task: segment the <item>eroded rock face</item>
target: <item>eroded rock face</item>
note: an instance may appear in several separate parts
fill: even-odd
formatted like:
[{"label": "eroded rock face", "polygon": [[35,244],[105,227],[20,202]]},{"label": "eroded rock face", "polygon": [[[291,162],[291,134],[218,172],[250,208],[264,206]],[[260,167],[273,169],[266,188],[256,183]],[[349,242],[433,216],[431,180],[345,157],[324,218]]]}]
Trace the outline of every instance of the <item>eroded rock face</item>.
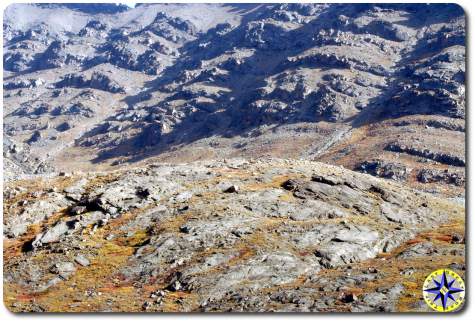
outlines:
[{"label": "eroded rock face", "polygon": [[408,169],[405,165],[398,163],[386,162],[378,160],[373,161],[366,161],[360,164],[355,170],[366,173],[380,177],[386,178],[398,181],[406,181],[411,169]]},{"label": "eroded rock face", "polygon": [[[271,159],[258,161],[228,160],[224,162],[210,161],[178,165],[157,164],[112,174],[90,174],[86,176],[60,177],[50,180],[69,180],[63,189],[46,195],[49,201],[36,200],[41,194],[27,198],[25,209],[17,217],[13,215],[17,209],[10,200],[16,196],[13,192],[5,200],[11,212],[5,218],[7,240],[22,240],[26,243],[19,258],[6,258],[5,273],[8,287],[22,284],[26,292],[49,291],[53,298],[58,289],[66,290],[82,269],[108,270],[105,276],[82,275],[88,285],[104,285],[117,278],[141,291],[147,285],[156,285],[156,290],[150,296],[152,300],[138,296],[129,297],[131,310],[164,311],[170,298],[178,294],[186,295],[175,311],[225,311],[229,309],[248,311],[289,311],[348,310],[357,311],[394,310],[405,289],[395,284],[383,284],[379,293],[370,289],[362,295],[344,289],[358,284],[363,289],[366,282],[387,278],[387,263],[377,256],[398,250],[400,258],[410,263],[419,257],[435,255],[423,244],[408,249],[405,243],[424,231],[463,216],[464,208],[451,202],[405,188],[395,183],[316,162]],[[463,238],[454,235],[449,246],[458,254],[463,248]],[[340,292],[319,294],[326,291],[329,283]],[[65,291],[65,304],[77,298]],[[109,305],[98,297],[98,311]],[[49,294],[40,298],[47,311]],[[19,272],[22,265],[29,265],[29,271]],[[31,236],[33,224],[41,230]],[[235,193],[226,191],[232,186],[239,186]],[[54,221],[44,214],[56,212]],[[84,292],[91,295],[96,291],[88,288]],[[113,293],[107,297],[121,302]],[[396,272],[399,279],[408,274]]]},{"label": "eroded rock face", "polygon": [[411,155],[418,156],[433,160],[444,164],[462,167],[466,166],[465,165],[465,156],[461,155],[456,155],[449,153],[437,151],[433,151],[419,147],[417,143],[411,145],[407,145],[401,142],[397,142],[387,145],[386,150],[395,152],[406,153]]},{"label": "eroded rock face", "polygon": [[465,175],[464,171],[450,172],[449,170],[441,171],[434,170],[430,169],[423,169],[417,174],[417,178],[420,182],[425,183],[442,182],[453,185],[458,186],[465,186]]},{"label": "eroded rock face", "polygon": [[69,206],[71,202],[61,194],[53,192],[48,194],[43,200],[37,200],[31,204],[27,204],[25,208],[18,214],[15,208],[14,214],[5,226],[5,235],[13,237],[17,237],[22,235],[26,232],[29,225],[36,224],[43,221],[59,211],[63,210]]},{"label": "eroded rock face", "polygon": [[55,84],[56,88],[70,87],[87,88],[91,88],[106,91],[113,93],[124,93],[124,89],[121,87],[107,75],[100,73],[96,72],[91,75],[90,79],[88,79],[83,75],[79,75],[69,74],[63,77],[63,79]]}]

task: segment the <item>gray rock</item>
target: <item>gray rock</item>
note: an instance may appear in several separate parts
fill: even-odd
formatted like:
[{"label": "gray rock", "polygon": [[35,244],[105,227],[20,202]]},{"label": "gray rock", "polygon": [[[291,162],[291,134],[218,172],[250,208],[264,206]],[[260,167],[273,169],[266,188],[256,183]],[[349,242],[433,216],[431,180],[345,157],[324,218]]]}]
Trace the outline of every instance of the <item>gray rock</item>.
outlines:
[{"label": "gray rock", "polygon": [[410,170],[405,165],[398,163],[389,162],[385,162],[381,160],[377,160],[373,161],[365,161],[357,166],[356,170],[373,175],[398,181],[403,181],[407,180]]},{"label": "gray rock", "polygon": [[51,267],[50,271],[53,273],[57,274],[63,279],[68,279],[71,275],[75,273],[76,269],[76,268],[72,262],[58,262]]},{"label": "gray rock", "polygon": [[240,284],[245,283],[250,288],[257,289],[267,287],[275,286],[291,282],[297,278],[301,274],[310,272],[315,273],[319,271],[319,265],[315,262],[307,261],[303,261],[288,253],[275,253],[271,254],[266,254],[259,258],[253,258],[243,265],[233,269],[220,276],[213,287],[208,293],[211,300],[216,300],[227,290],[239,283]]},{"label": "gray rock", "polygon": [[67,197],[76,201],[78,201],[81,199],[82,195],[85,191],[85,186],[87,185],[88,181],[87,179],[83,178],[73,184],[65,188],[64,191],[65,192]]},{"label": "gray rock", "polygon": [[77,220],[73,220],[69,221],[61,221],[51,228],[42,233],[38,234],[32,244],[36,248],[46,244],[57,242],[61,239],[61,237],[65,235],[69,230],[74,229],[74,226]]},{"label": "gray rock", "polygon": [[63,79],[55,84],[56,88],[70,87],[87,88],[92,88],[107,91],[113,93],[125,93],[124,89],[108,76],[99,72],[95,72],[91,75],[91,79],[87,79],[84,75],[68,74],[63,77]]},{"label": "gray rock", "polygon": [[448,170],[444,171],[439,171],[431,169],[423,169],[418,172],[417,177],[418,181],[424,183],[428,183],[441,182],[458,186],[464,186],[465,182],[465,176],[463,173],[455,172],[449,172]]},{"label": "gray rock", "polygon": [[90,265],[90,261],[83,255],[82,254],[78,254],[74,259],[78,264],[85,267]]},{"label": "gray rock", "polygon": [[71,214],[74,215],[79,215],[84,213],[87,212],[87,207],[83,206],[74,206],[70,211]]},{"label": "gray rock", "polygon": [[193,195],[192,192],[188,191],[184,191],[175,196],[174,199],[177,202],[185,202],[192,198]]},{"label": "gray rock", "polygon": [[51,193],[46,199],[33,202],[26,207],[20,215],[10,217],[7,221],[5,227],[5,235],[13,237],[17,237],[22,235],[26,232],[29,225],[38,223],[70,205],[70,201],[63,196],[57,193]]},{"label": "gray rock", "polygon": [[424,243],[419,243],[405,250],[399,254],[398,253],[398,257],[404,259],[422,256],[430,255],[437,252],[437,250],[431,242],[422,242]]}]

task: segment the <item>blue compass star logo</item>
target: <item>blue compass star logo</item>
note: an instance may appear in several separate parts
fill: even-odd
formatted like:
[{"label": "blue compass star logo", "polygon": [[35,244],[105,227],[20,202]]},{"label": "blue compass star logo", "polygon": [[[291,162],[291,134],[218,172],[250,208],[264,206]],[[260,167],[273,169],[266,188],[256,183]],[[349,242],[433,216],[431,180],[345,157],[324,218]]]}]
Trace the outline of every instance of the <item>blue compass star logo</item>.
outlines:
[{"label": "blue compass star logo", "polygon": [[427,288],[429,289],[424,289],[424,292],[430,293],[436,295],[432,302],[440,300],[443,308],[445,311],[447,308],[447,303],[449,298],[456,303],[456,299],[453,295],[465,291],[462,288],[454,287],[454,284],[457,280],[454,278],[450,280],[450,277],[448,277],[445,270],[444,270],[441,276],[440,282],[434,278],[432,280],[436,287]]}]

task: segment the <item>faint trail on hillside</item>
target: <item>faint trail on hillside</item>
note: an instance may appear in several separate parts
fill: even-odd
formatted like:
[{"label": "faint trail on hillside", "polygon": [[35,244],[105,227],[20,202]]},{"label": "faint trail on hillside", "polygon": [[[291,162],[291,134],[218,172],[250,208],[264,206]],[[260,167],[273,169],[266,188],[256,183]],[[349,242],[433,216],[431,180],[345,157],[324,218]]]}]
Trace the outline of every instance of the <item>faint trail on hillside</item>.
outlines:
[{"label": "faint trail on hillside", "polygon": [[347,138],[351,135],[353,129],[351,127],[347,127],[336,131],[328,141],[322,145],[318,144],[315,147],[311,148],[305,154],[301,155],[300,159],[313,160],[317,160],[317,158],[323,154],[328,151],[334,146]]}]

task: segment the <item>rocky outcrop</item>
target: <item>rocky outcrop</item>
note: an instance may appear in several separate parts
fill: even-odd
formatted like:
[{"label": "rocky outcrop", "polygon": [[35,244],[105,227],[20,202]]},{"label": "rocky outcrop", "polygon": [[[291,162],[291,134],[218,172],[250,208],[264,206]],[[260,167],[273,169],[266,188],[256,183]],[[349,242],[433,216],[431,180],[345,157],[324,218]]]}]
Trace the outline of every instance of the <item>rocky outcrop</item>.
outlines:
[{"label": "rocky outcrop", "polygon": [[172,17],[164,12],[159,12],[152,23],[146,27],[146,29],[161,37],[173,42],[178,42],[184,40],[190,36],[196,35],[197,31],[196,27],[189,21],[178,17]]},{"label": "rocky outcrop", "polygon": [[[436,114],[458,118],[465,118],[465,41],[461,32],[462,26],[454,25],[436,32],[428,34],[420,46],[421,48],[415,51],[414,55],[423,57],[405,66],[401,73],[404,77],[402,81],[398,83],[396,93],[390,99],[392,104],[384,109],[392,117],[405,115],[420,114]],[[454,41],[454,34],[458,35]]]},{"label": "rocky outcrop", "polygon": [[375,160],[373,161],[365,161],[359,165],[355,170],[365,173],[384,178],[386,178],[398,181],[403,181],[407,180],[410,170],[405,165],[398,163],[387,162],[380,160]]},{"label": "rocky outcrop", "polygon": [[4,55],[3,58],[4,69],[9,71],[16,72],[22,72],[28,70],[33,62],[34,58],[32,54],[25,53],[21,52],[9,52]]},{"label": "rocky outcrop", "polygon": [[[10,257],[13,246],[7,246],[5,253],[5,275],[7,290],[19,285],[48,311],[58,289],[62,290],[66,306],[94,293],[90,285],[97,285],[105,296],[96,298],[94,311],[108,308],[109,298],[122,302],[120,295],[101,286],[119,280],[127,285],[131,283],[146,296],[127,297],[129,311],[165,311],[170,300],[181,294],[185,300],[173,307],[172,311],[272,311],[318,311],[324,308],[330,311],[377,311],[381,310],[394,311],[399,300],[408,290],[399,285],[405,280],[406,269],[416,263],[431,263],[423,256],[435,256],[433,252],[411,250],[417,240],[416,235],[430,227],[432,232],[444,223],[464,217],[463,207],[452,202],[408,189],[396,183],[316,162],[284,160],[258,160],[230,159],[177,165],[155,164],[131,170],[52,178],[50,185],[57,187],[60,181],[64,186],[56,192],[31,194],[28,188],[14,184],[23,197],[22,207],[17,204],[18,194],[7,194],[5,201],[8,213],[5,219],[7,245],[16,245],[15,241],[24,243],[21,256]],[[437,246],[440,252],[463,252],[462,239],[453,235],[456,242]],[[401,272],[388,262],[394,256],[382,257],[378,255],[395,252]],[[370,285],[376,280],[380,285],[377,292]],[[19,310],[27,305],[23,300],[17,300]],[[459,262],[461,257],[451,257],[446,260]],[[424,273],[428,268],[415,266]],[[76,288],[69,288],[70,283],[76,283]],[[111,307],[120,312],[124,307]],[[43,292],[40,299],[36,297],[37,292]]]},{"label": "rocky outcrop", "polygon": [[125,93],[124,88],[120,86],[113,80],[108,76],[102,73],[94,72],[89,79],[85,75],[77,74],[68,74],[55,84],[56,88],[72,87],[83,88],[90,88],[97,89],[114,93]]},{"label": "rocky outcrop", "polygon": [[386,146],[386,150],[395,152],[404,153],[429,159],[445,164],[454,166],[465,167],[465,159],[464,157],[436,151],[432,151],[428,149],[421,149],[417,147],[413,146],[409,146],[396,142],[397,143],[392,143]]},{"label": "rocky outcrop", "polygon": [[465,174],[458,172],[451,172],[448,170],[443,171],[439,171],[431,169],[423,169],[418,172],[417,177],[418,181],[424,183],[444,183],[452,185],[461,186],[465,186]]},{"label": "rocky outcrop", "polygon": [[66,62],[68,56],[65,51],[66,47],[65,43],[59,40],[54,40],[48,47],[41,55],[37,61],[37,69],[45,69],[62,67]]},{"label": "rocky outcrop", "polygon": [[25,88],[29,88],[29,89],[39,87],[45,84],[44,80],[40,78],[36,79],[20,80],[19,81],[7,82],[4,83],[3,88],[6,90],[18,89]]},{"label": "rocky outcrop", "polygon": [[44,200],[39,200],[27,205],[18,215],[13,217],[7,224],[5,227],[5,236],[17,237],[26,233],[28,226],[41,222],[58,212],[65,209],[70,205],[70,201],[60,194],[54,193],[49,193]]},{"label": "rocky outcrop", "polygon": [[87,37],[91,37],[95,36],[104,37],[107,35],[106,32],[109,28],[108,24],[103,23],[98,20],[91,20],[79,31],[78,35],[82,37],[86,36]]}]

